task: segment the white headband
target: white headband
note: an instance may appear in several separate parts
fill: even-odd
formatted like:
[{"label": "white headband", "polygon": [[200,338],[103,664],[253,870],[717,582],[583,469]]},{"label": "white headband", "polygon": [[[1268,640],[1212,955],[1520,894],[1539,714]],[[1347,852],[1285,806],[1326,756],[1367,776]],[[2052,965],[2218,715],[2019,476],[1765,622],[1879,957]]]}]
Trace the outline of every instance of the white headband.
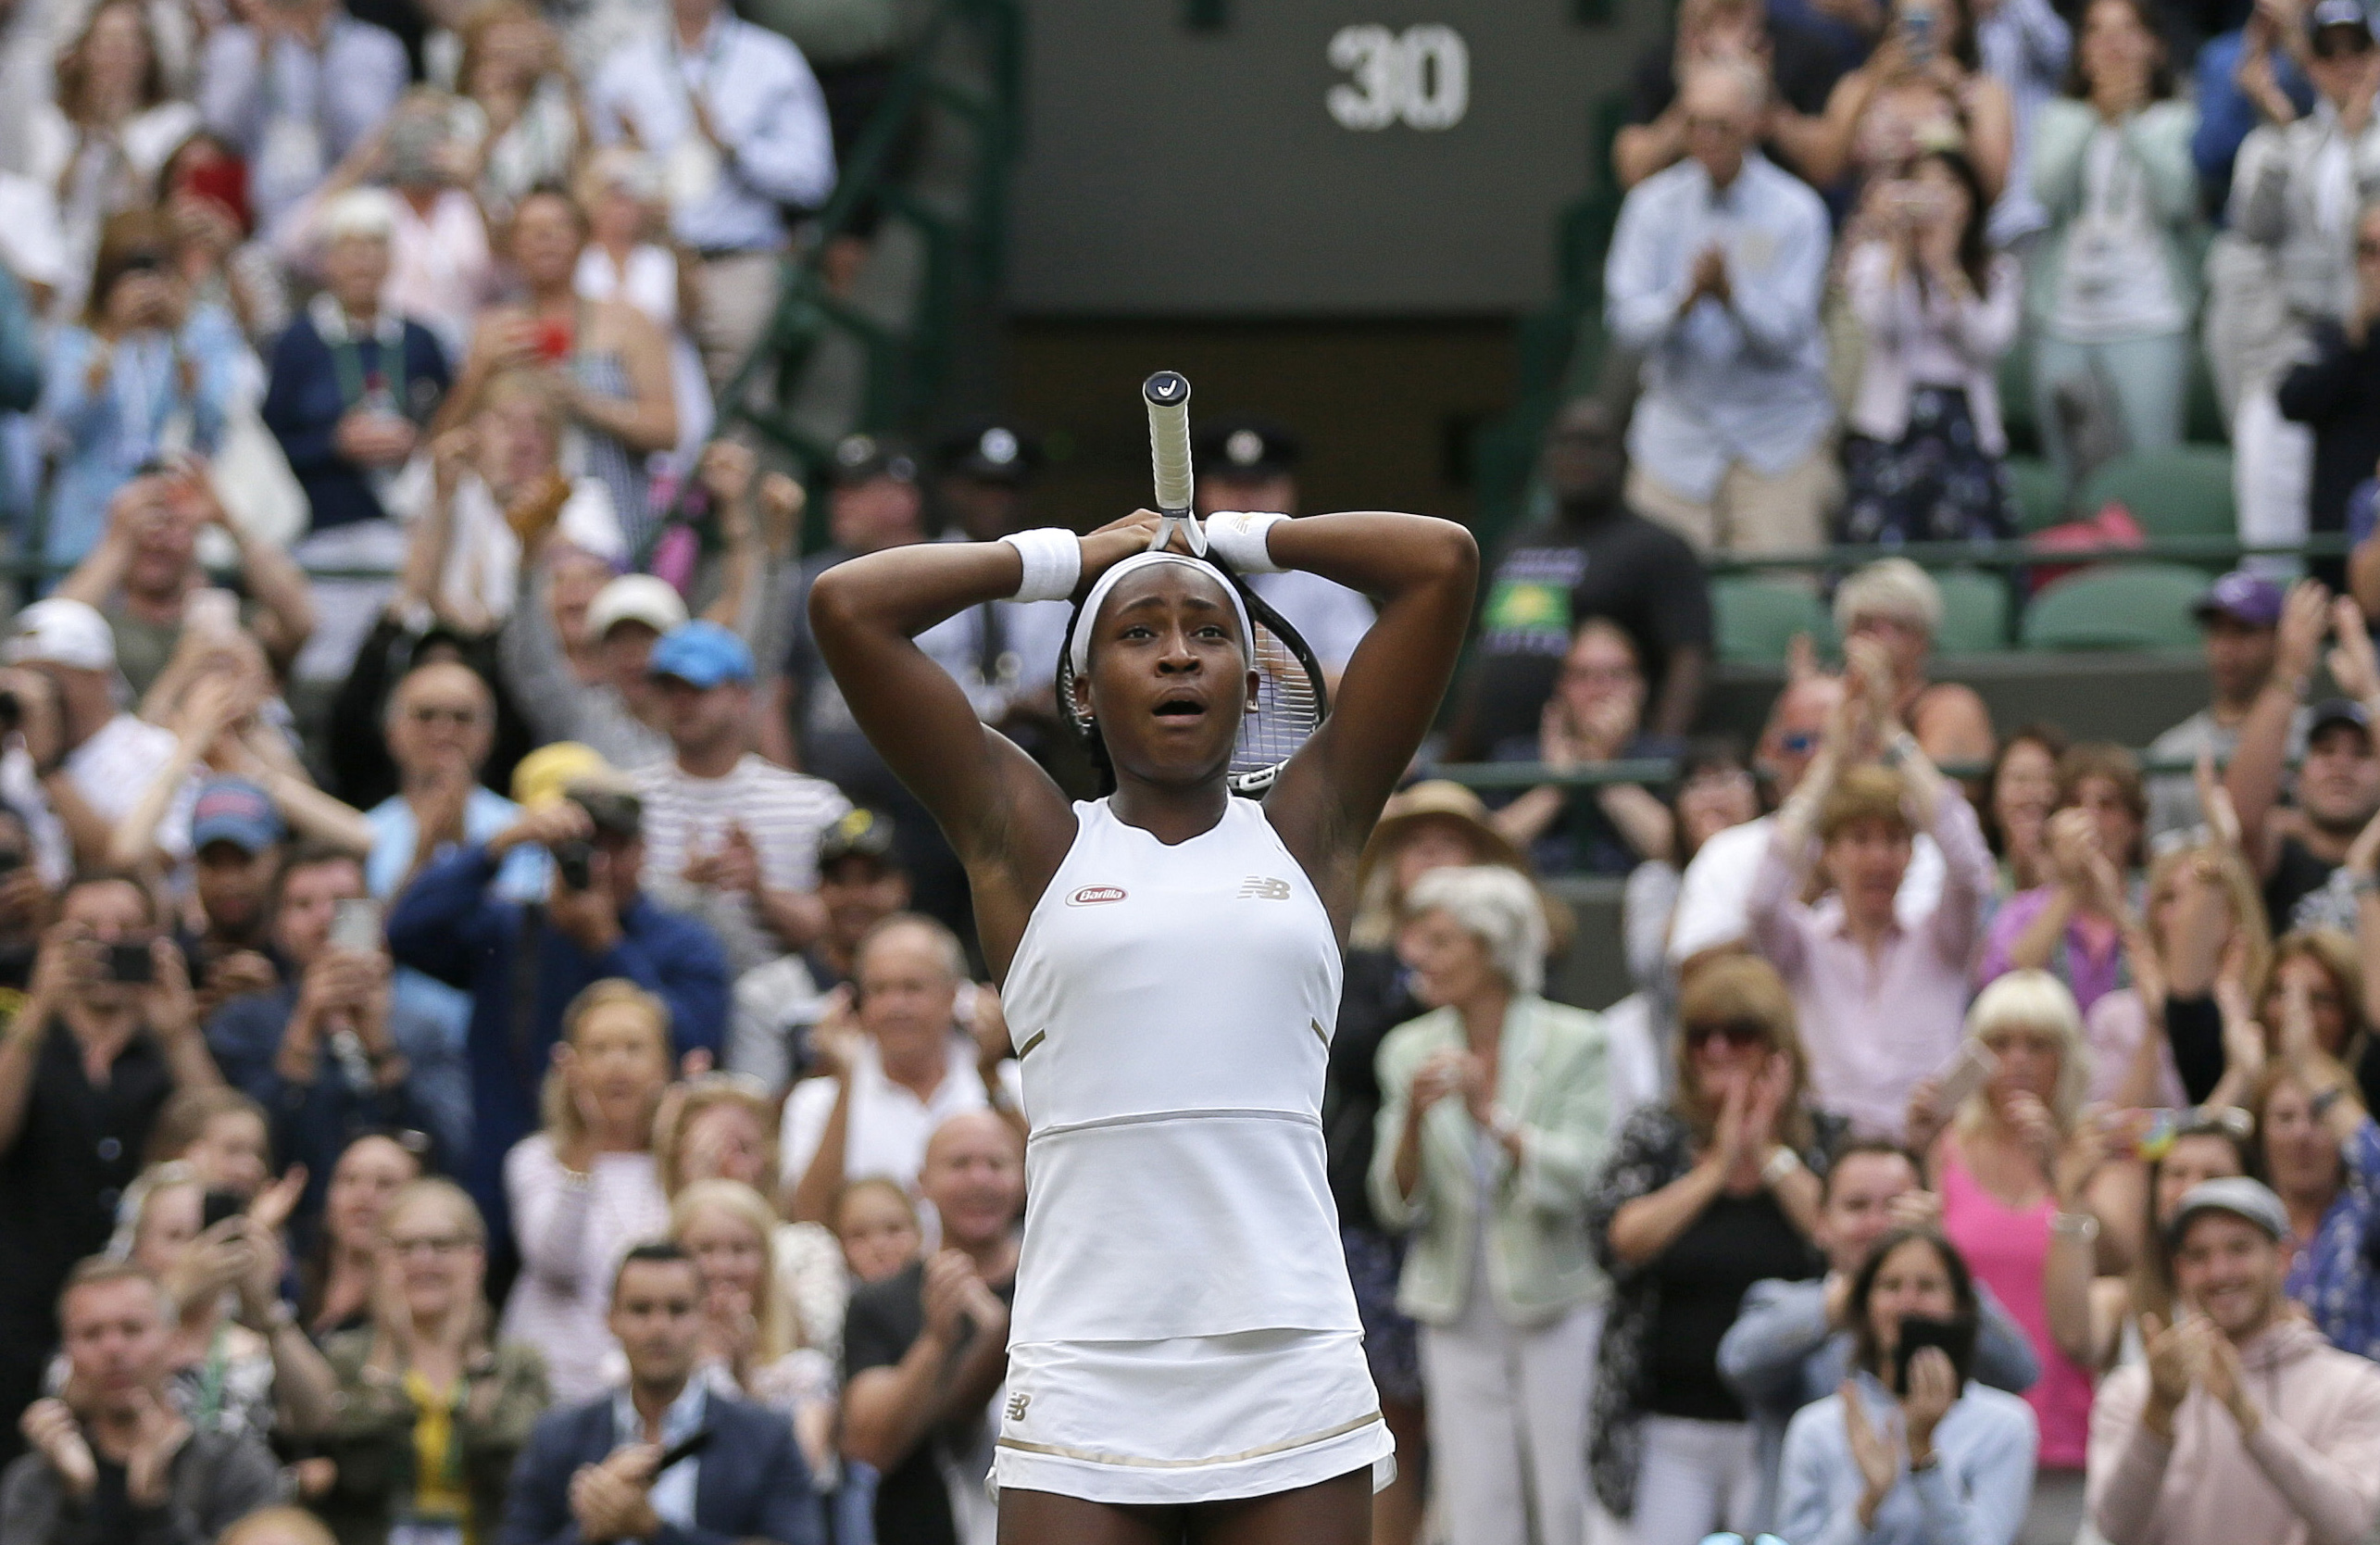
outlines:
[{"label": "white headband", "polygon": [[1158,564],[1175,563],[1191,568],[1221,584],[1242,627],[1242,650],[1249,665],[1253,667],[1255,644],[1250,618],[1235,585],[1216,566],[1191,556],[1165,551],[1138,553],[1121,560],[1103,573],[1089,591],[1079,614],[1071,640],[1070,661],[1073,673],[1079,677],[1087,673],[1091,634],[1103,603],[1114,587],[1129,574]]}]

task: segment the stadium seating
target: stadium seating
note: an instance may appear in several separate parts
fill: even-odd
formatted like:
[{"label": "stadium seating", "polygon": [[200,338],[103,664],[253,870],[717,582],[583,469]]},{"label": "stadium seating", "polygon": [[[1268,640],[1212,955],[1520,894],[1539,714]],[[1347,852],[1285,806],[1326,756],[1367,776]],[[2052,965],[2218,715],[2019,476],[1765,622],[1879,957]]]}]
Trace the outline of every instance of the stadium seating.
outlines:
[{"label": "stadium seating", "polygon": [[2145,562],[2120,566],[2101,566],[2058,581],[2034,598],[2022,622],[2022,646],[2034,650],[2161,649],[2193,647],[2198,632],[2189,609],[2207,583],[2203,570],[2177,563]]},{"label": "stadium seating", "polygon": [[1720,660],[1755,665],[1783,660],[1793,635],[1807,633],[1824,648],[1835,641],[1831,619],[1824,607],[1806,585],[1747,576],[1722,576],[1712,579],[1711,594]]}]

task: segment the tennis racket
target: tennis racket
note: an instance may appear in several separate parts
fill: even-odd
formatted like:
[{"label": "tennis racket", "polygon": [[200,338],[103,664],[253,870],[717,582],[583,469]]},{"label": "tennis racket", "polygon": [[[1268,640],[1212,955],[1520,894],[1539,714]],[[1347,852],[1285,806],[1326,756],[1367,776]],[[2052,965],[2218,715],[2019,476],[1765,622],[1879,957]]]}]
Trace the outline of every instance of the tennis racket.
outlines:
[{"label": "tennis racket", "polygon": [[[1236,589],[1253,627],[1253,661],[1259,682],[1247,708],[1225,781],[1234,794],[1259,798],[1271,786],[1281,769],[1322,722],[1328,712],[1327,684],[1320,665],[1302,635],[1224,562],[1208,551],[1204,529],[1194,514],[1194,484],[1187,416],[1190,384],[1177,372],[1159,371],[1143,386],[1149,417],[1156,505],[1162,519],[1150,550],[1158,550],[1178,528],[1192,549]],[[1060,648],[1055,685],[1057,702],[1111,785],[1112,776],[1096,727],[1076,706],[1071,662],[1073,633],[1084,621],[1078,607]]]}]

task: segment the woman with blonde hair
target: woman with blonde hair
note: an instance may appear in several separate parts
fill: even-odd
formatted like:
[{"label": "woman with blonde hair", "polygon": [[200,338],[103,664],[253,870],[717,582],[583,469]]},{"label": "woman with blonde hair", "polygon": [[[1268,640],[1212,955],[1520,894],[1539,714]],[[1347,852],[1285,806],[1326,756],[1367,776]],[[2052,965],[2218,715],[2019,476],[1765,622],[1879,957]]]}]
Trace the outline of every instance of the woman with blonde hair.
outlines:
[{"label": "woman with blonde hair", "polygon": [[661,999],[628,980],[611,978],[589,986],[568,1007],[542,1094],[543,1129],[517,1144],[505,1160],[505,1182],[522,1269],[505,1309],[502,1334],[543,1351],[557,1403],[591,1399],[607,1385],[605,1363],[617,1346],[606,1324],[610,1282],[619,1261],[633,1245],[667,1232],[668,1210],[651,1148],[657,1110],[672,1074],[670,1011]]},{"label": "woman with blonde hair", "polygon": [[[1912,1094],[1908,1136],[1942,1200],[1941,1229],[2027,1333],[2043,1374],[2026,1395],[2039,1423],[2041,1444],[2034,1510],[2024,1539],[2071,1539],[2082,1521],[2083,1478],[2092,1392],[2091,1371],[2065,1353],[2050,1328],[2045,1280],[2054,1234],[2097,1241],[2102,1219],[2121,1216],[2101,1129],[2082,1117],[2092,1072],[2080,1013],[2066,985],[2044,970],[2016,970],[1996,978],[1979,995],[1967,1014],[1966,1037],[1994,1069],[1956,1111],[1940,1111],[1932,1079]],[[2111,1265],[2123,1263],[2110,1240]]]},{"label": "woman with blonde hair", "polygon": [[1588,1237],[1612,1284],[1593,1399],[1588,1460],[1596,1495],[1642,1545],[1688,1545],[1714,1530],[1743,1527],[1758,1507],[1761,1486],[1752,1431],[1740,1401],[1717,1370],[1717,1346],[1755,1280],[1814,1278],[1824,1267],[1812,1240],[1821,1207],[1820,1174],[1845,1124],[1807,1106],[1807,1072],[1790,991],[1772,967],[1750,954],[1727,953],[1697,964],[1681,987],[1674,1093],[1666,1103],[1638,1110],[1622,1126],[1585,1205]]},{"label": "woman with blonde hair", "polygon": [[1434,869],[1411,886],[1400,950],[1432,1011],[1391,1032],[1378,1054],[1379,1083],[1385,1093],[1370,1180],[1375,1214],[1384,1225],[1410,1234],[1397,1304],[1423,1325],[1422,1348],[1434,1461],[1456,1545],[1518,1539],[1533,1514],[1547,1539],[1573,1539],[1585,1528],[1584,1477],[1577,1469],[1585,1413],[1579,1392],[1593,1363],[1607,1285],[1595,1264],[1581,1216],[1588,1183],[1601,1162],[1611,1123],[1601,1025],[1596,1016],[1543,999],[1545,922],[1536,890],[1523,875],[1501,865]]},{"label": "woman with blonde hair", "polygon": [[[710,1072],[671,1086],[657,1116],[654,1145],[662,1189],[675,1202],[693,1186],[714,1181],[739,1183],[765,1196],[779,1172],[779,1129],[783,1107],[758,1080],[742,1074]],[[791,1346],[820,1350],[831,1359],[839,1358],[842,1323],[849,1286],[834,1234],[819,1224],[774,1221],[770,1233],[773,1290]]]},{"label": "woman with blonde hair", "polygon": [[514,1461],[549,1400],[544,1363],[535,1350],[516,1341],[491,1342],[485,1300],[486,1230],[478,1210],[462,1188],[442,1178],[412,1181],[392,1199],[382,1215],[371,1324],[331,1337],[325,1351],[339,1377],[339,1409],[321,1447],[336,1467],[331,1488],[313,1505],[344,1545],[386,1545],[399,1526],[406,1540],[478,1541],[494,1538]]},{"label": "woman with blonde hair", "polygon": [[206,1216],[212,1187],[191,1164],[176,1161],[150,1166],[127,1187],[109,1254],[140,1266],[162,1283],[178,1310],[169,1335],[169,1393],[177,1412],[196,1427],[269,1439],[275,1434],[301,1440],[319,1431],[333,1411],[334,1376],[278,1296],[286,1260],[278,1234],[296,1194],[294,1187],[277,1186],[244,1210],[209,1224]]},{"label": "woman with blonde hair", "polygon": [[774,1211],[750,1184],[724,1178],[695,1181],[676,1196],[670,1210],[670,1236],[694,1260],[701,1278],[703,1327],[700,1374],[715,1389],[778,1412],[789,1420],[814,1477],[823,1489],[833,1471],[838,1382],[834,1362],[824,1350],[797,1344],[785,1296],[777,1289],[771,1243],[779,1224]]}]

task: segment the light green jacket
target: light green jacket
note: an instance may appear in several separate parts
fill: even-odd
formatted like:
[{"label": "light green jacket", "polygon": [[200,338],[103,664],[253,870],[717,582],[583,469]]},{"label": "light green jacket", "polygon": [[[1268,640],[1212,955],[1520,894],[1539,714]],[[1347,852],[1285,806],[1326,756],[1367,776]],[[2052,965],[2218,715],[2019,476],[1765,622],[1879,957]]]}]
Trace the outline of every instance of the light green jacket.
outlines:
[{"label": "light green jacket", "polygon": [[1477,1226],[1473,1155],[1480,1143],[1488,1146],[1494,1210],[1485,1226],[1487,1282],[1503,1318],[1516,1325],[1542,1325],[1570,1308],[1602,1301],[1609,1286],[1590,1254],[1584,1202],[1612,1136],[1605,1030],[1598,1015],[1529,996],[1513,1000],[1501,1032],[1497,1102],[1522,1130],[1523,1159],[1518,1163],[1473,1123],[1460,1099],[1446,1098],[1422,1117],[1420,1180],[1409,1199],[1399,1191],[1393,1173],[1415,1073],[1432,1054],[1466,1046],[1459,1011],[1444,1008],[1397,1027],[1384,1038],[1376,1061],[1383,1102],[1370,1181],[1375,1213],[1384,1228],[1411,1235],[1398,1293],[1398,1308],[1424,1324],[1450,1324],[1461,1315],[1473,1274],[1471,1251]]},{"label": "light green jacket", "polygon": [[[2198,217],[2200,188],[2189,150],[2198,119],[2194,106],[2169,100],[2153,103],[2123,122],[2122,132],[2126,149],[2142,172],[2151,211],[2162,228],[2168,272],[2186,319],[2196,319],[2206,232]],[[2030,171],[2034,191],[2051,221],[2032,250],[2025,281],[2027,308],[2037,326],[2048,327],[2057,312],[2068,238],[2085,206],[2085,169],[2088,144],[2102,120],[2091,105],[2060,96],[2043,104],[2034,122]]]}]

